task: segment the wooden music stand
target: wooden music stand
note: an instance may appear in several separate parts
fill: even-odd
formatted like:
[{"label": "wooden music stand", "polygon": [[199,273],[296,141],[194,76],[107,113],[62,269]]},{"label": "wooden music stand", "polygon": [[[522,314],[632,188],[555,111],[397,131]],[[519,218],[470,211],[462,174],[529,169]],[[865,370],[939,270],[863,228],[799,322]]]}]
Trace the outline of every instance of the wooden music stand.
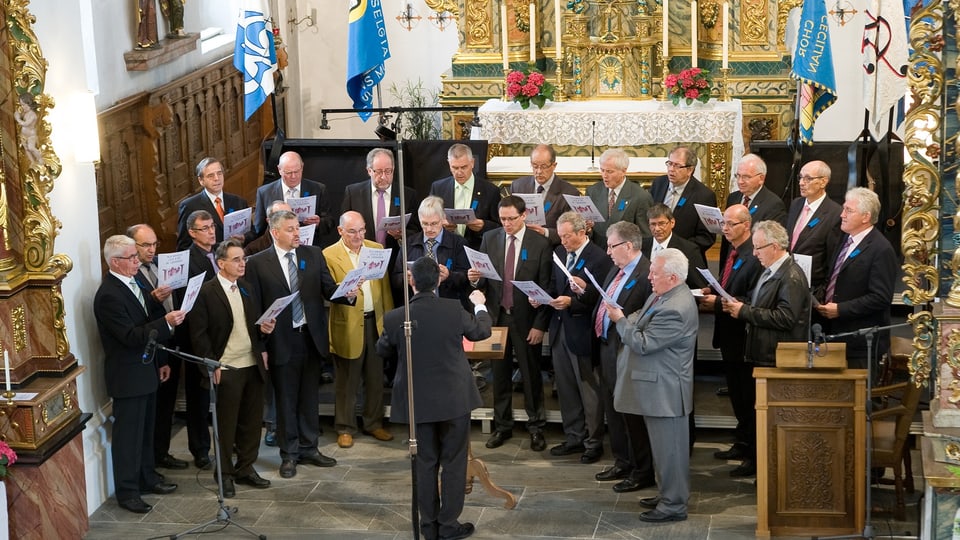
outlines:
[{"label": "wooden music stand", "polygon": [[[487,467],[483,461],[474,457],[468,441],[468,454],[467,477],[465,492],[468,494],[472,492],[473,482],[476,477],[490,496],[505,498],[504,508],[513,509],[517,503],[516,496],[494,484],[490,477]],[[487,360],[502,360],[505,353],[508,331],[507,327],[493,327],[491,337],[485,340],[473,342],[464,339],[464,347],[467,358],[472,361]]]}]

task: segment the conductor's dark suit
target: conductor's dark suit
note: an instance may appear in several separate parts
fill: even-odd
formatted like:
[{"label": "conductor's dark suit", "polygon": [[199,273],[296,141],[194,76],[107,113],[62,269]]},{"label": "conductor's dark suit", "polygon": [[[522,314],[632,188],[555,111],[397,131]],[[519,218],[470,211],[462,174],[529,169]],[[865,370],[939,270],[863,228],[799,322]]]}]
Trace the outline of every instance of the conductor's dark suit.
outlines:
[{"label": "conductor's dark suit", "polygon": [[[223,223],[213,203],[205,191],[201,189],[201,191],[182,200],[178,208],[178,225],[177,250],[185,250],[191,245],[192,239],[187,232],[187,221],[190,214],[198,210],[206,210],[212,217],[216,230],[216,243],[222,242],[224,238]],[[221,193],[224,215],[249,207],[247,201],[239,196],[225,191]],[[255,237],[254,233],[251,231],[244,240],[249,241]]]},{"label": "conductor's dark suit", "polygon": [[611,224],[621,221],[631,222],[638,226],[645,237],[650,235],[647,211],[653,203],[651,195],[647,190],[635,182],[625,178],[615,202],[613,212],[609,212],[609,190],[601,180],[587,188],[586,192],[606,221],[594,224],[590,239],[602,248],[607,248],[606,231]]},{"label": "conductor's dark suit", "polygon": [[[320,427],[317,411],[319,406],[320,358],[329,356],[329,340],[327,318],[324,300],[330,298],[337,288],[336,282],[332,279],[321,249],[313,246],[301,246],[295,249],[298,265],[298,276],[300,296],[303,306],[306,325],[299,330],[293,328],[292,310],[289,306],[277,316],[275,329],[266,340],[270,374],[276,394],[278,417],[277,441],[282,458],[296,461],[298,457],[318,454],[317,443]],[[281,266],[276,248],[270,248],[250,257],[246,269],[246,277],[251,286],[257,318],[278,298],[292,294],[285,275],[287,266]],[[351,304],[344,297],[333,302]]]},{"label": "conductor's dark suit", "polygon": [[[527,428],[531,433],[541,431],[546,423],[539,348],[528,344],[526,339],[532,327],[546,332],[550,316],[545,305],[535,308],[530,305],[525,294],[513,287],[513,307],[510,313],[501,308],[503,281],[480,279],[478,286],[483,288],[486,296],[486,304],[496,325],[508,327],[508,343],[503,361],[492,362],[494,381],[494,410],[495,430],[510,433],[513,427],[512,394],[512,349],[515,354],[524,382],[524,404],[528,417]],[[525,228],[522,241],[516,249],[516,265],[514,279],[518,281],[534,281],[540,284],[548,284],[551,276],[552,255],[549,240],[534,231]],[[504,276],[506,233],[501,227],[484,234],[480,250],[489,256],[498,274]]]},{"label": "conductor's dark suit", "polygon": [[[258,328],[255,324],[258,315],[250,292],[251,286],[238,278],[236,294],[242,303],[245,320],[239,322],[239,331],[245,331],[250,340],[254,366],[222,370],[217,392],[217,413],[221,450],[221,470],[225,477],[245,477],[254,472],[253,465],[257,459],[262,422],[263,406],[263,386],[266,379],[266,373],[261,357],[263,346]],[[206,282],[201,288],[191,313],[190,333],[195,355],[220,361],[235,325],[230,303],[220,280],[214,279]],[[237,459],[235,467],[229,449],[236,448]]]},{"label": "conductor's dark suit", "polygon": [[[836,253],[840,240],[844,233],[840,229],[840,215],[842,207],[826,195],[817,209],[810,217],[800,233],[798,239],[791,252],[795,254],[811,255],[812,259],[810,284],[815,297],[822,299],[825,287],[833,266],[831,255]],[[786,230],[792,239],[794,229],[800,216],[806,201],[805,197],[798,197],[791,204],[787,220]]]},{"label": "conductor's dark suit", "polygon": [[[450,536],[456,532],[459,516],[463,509],[470,424],[470,412],[481,405],[481,399],[462,345],[463,337],[476,342],[491,336],[491,318],[485,310],[480,310],[475,316],[462,308],[459,302],[437,297],[432,291],[416,294],[410,300],[410,320],[416,324],[412,334],[414,400],[416,419],[416,433],[419,445],[416,471],[419,487],[417,501],[425,537]],[[383,332],[377,344],[377,353],[384,358],[400,358],[392,393],[391,421],[408,424],[407,363],[404,330],[404,309],[398,308],[385,314]]]},{"label": "conductor's dark suit", "polygon": [[[319,246],[324,236],[331,232],[335,227],[335,219],[330,213],[330,198],[323,183],[317,182],[307,179],[301,179],[299,190],[299,197],[316,196],[316,215],[320,217],[320,221],[317,225],[315,232],[313,245]],[[256,205],[253,218],[253,226],[256,237],[269,234],[266,213],[273,201],[284,201],[287,188],[281,178],[273,182],[260,186],[256,194]]]},{"label": "conductor's dark suit", "polygon": [[[673,212],[676,223],[673,233],[692,242],[698,246],[703,254],[715,243],[717,235],[711,232],[701,221],[693,204],[699,204],[713,207],[717,207],[717,199],[715,193],[708,187],[695,178],[692,175],[683,190]],[[654,202],[663,202],[671,186],[665,174],[653,180],[650,191]]]},{"label": "conductor's dark suit", "polygon": [[[498,208],[501,197],[499,189],[490,182],[474,175],[474,188],[470,206],[474,211],[476,217],[484,221],[484,226],[479,232],[466,228],[463,236],[467,246],[473,249],[479,249],[483,236],[486,232],[500,227]],[[444,208],[454,208],[455,194],[454,185],[456,181],[452,175],[443,179],[433,182],[429,194],[443,198]]]},{"label": "conductor's dark suit", "polygon": [[[553,245],[559,244],[560,240],[556,230],[557,219],[565,212],[571,209],[563,195],[571,195],[580,196],[580,192],[576,187],[554,175],[548,191],[543,192],[544,200],[544,208],[545,226],[548,230],[548,237]],[[539,185],[533,176],[529,175],[514,180],[510,187],[510,194],[536,194]]]},{"label": "conductor's dark suit", "polygon": [[94,313],[105,355],[104,372],[107,394],[113,398],[112,460],[116,498],[120,502],[140,498],[141,489],[149,489],[162,481],[154,469],[153,441],[156,392],[159,385],[158,364],[156,360],[144,362],[142,357],[151,332],[156,332],[158,341],[165,342],[173,335],[165,320],[163,307],[145,296],[148,314],[128,285],[113,274],[107,273],[96,293],[94,301]]}]

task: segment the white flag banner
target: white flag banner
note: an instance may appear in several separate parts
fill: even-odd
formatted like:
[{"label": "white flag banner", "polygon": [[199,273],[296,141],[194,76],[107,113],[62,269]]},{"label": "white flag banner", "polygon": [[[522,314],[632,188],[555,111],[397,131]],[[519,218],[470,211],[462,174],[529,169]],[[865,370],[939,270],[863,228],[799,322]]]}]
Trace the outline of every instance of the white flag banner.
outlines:
[{"label": "white flag banner", "polygon": [[881,137],[886,133],[885,122],[891,109],[907,92],[908,46],[902,0],[868,0],[865,12],[865,23],[861,49],[864,70],[863,85],[863,94],[865,106],[869,112],[871,125],[875,133]]}]

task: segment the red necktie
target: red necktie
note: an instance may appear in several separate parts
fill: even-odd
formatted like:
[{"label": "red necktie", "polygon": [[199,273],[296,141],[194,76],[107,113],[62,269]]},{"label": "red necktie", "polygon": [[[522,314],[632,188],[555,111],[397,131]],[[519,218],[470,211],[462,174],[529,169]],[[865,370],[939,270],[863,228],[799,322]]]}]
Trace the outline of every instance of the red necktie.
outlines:
[{"label": "red necktie", "polygon": [[513,287],[512,282],[514,278],[514,271],[516,255],[515,252],[515,237],[509,234],[504,267],[504,277],[502,291],[501,306],[505,309],[512,309],[513,305]]},{"label": "red necktie", "polygon": [[736,248],[731,246],[729,253],[721,274],[721,287],[726,288],[729,281],[733,266],[735,260],[738,254]]},{"label": "red necktie", "polygon": [[[604,332],[604,321],[607,311],[607,309],[605,301],[601,300],[598,309],[594,327],[596,336],[602,337]],[[620,269],[613,281],[606,291],[608,296],[612,296],[624,275],[623,269]]]}]

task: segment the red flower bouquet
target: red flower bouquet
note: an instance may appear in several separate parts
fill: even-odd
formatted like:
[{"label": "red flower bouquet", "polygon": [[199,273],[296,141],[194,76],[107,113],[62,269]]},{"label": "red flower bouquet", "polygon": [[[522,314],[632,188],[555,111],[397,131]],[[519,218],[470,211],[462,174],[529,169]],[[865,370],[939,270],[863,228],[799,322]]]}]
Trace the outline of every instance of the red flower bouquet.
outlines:
[{"label": "red flower bouquet", "polygon": [[17,455],[13,450],[6,442],[0,441],[0,481],[6,479],[9,473],[8,471],[9,467],[17,461]]},{"label": "red flower bouquet", "polygon": [[553,97],[555,87],[547,81],[543,74],[537,71],[521,71],[513,70],[506,76],[506,93],[508,98],[519,103],[523,109],[527,109],[531,102],[541,109],[546,100]]},{"label": "red flower bouquet", "polygon": [[690,68],[681,71],[679,74],[668,74],[665,78],[663,82],[668,94],[674,105],[678,105],[680,99],[684,99],[687,105],[692,104],[694,100],[704,103],[708,102],[711,96],[711,81],[709,76],[709,72],[698,68]]}]

